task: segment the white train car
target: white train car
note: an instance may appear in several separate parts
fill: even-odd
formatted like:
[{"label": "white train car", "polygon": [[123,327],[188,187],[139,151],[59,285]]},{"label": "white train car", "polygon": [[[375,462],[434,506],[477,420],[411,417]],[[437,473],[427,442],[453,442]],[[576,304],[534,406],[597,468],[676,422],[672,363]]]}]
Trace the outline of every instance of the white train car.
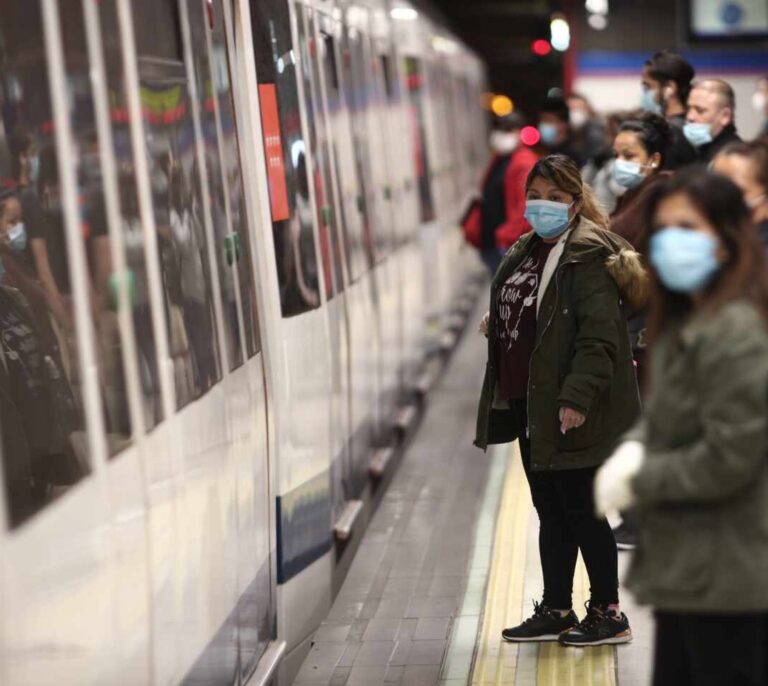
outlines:
[{"label": "white train car", "polygon": [[465,196],[478,176],[485,137],[479,104],[484,78],[480,62],[435,24],[383,1],[319,0],[33,0],[24,3],[0,2],[0,374],[0,684],[11,686],[34,684],[289,684],[337,590],[377,495],[371,474],[384,478],[398,441],[397,426],[411,417],[414,398],[424,389],[426,368],[479,265],[455,226]]}]

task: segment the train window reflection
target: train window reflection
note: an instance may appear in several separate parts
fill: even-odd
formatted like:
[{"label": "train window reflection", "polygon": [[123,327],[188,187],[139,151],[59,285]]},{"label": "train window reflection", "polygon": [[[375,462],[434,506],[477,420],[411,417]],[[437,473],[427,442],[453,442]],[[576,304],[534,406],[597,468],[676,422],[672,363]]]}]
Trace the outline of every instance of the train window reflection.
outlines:
[{"label": "train window reflection", "polygon": [[240,258],[239,237],[235,236],[230,223],[229,199],[225,194],[217,115],[217,94],[213,79],[212,66],[209,56],[206,31],[207,19],[204,15],[202,2],[188,2],[191,45],[197,83],[197,94],[200,102],[196,103],[199,114],[203,136],[208,198],[210,207],[214,242],[213,248],[217,263],[223,309],[224,330],[230,369],[234,369],[243,363],[243,353],[240,336],[239,294],[237,290],[236,263]]},{"label": "train window reflection", "polygon": [[[178,13],[174,1],[131,0],[134,26],[141,28],[137,32],[138,65],[146,142],[151,166],[149,170],[164,292],[163,296],[169,340],[169,350],[173,363],[177,407],[181,408],[204,393],[222,377],[214,322],[211,279],[203,219],[200,180],[195,154],[195,139],[186,73],[178,40]],[[143,37],[144,27],[153,22],[152,43]],[[164,44],[164,57],[160,59],[155,41]],[[170,56],[169,45],[178,45],[179,51]]]},{"label": "train window reflection", "polygon": [[[114,40],[103,40],[107,88],[111,112],[114,153],[117,166],[121,227],[128,277],[131,290],[131,308],[136,348],[145,427],[151,429],[162,420],[162,409],[156,345],[151,314],[143,229],[140,219],[135,163],[131,146],[131,133],[127,113],[128,109],[124,90],[122,53],[118,42]],[[99,18],[102,36],[119,36],[115,3],[99,3]]]},{"label": "train window reflection", "polygon": [[310,181],[306,158],[306,146],[301,129],[296,68],[297,55],[291,39],[289,9],[285,0],[260,0],[251,2],[252,23],[263,129],[264,133],[274,238],[282,314],[286,317],[297,315],[320,306],[318,263],[313,232],[313,210],[310,200]]},{"label": "train window reflection", "polygon": [[219,141],[223,163],[222,173],[224,188],[228,200],[233,240],[232,248],[238,275],[247,351],[249,358],[260,350],[255,281],[253,273],[252,249],[241,172],[236,124],[224,26],[224,20],[221,2],[213,2],[214,20],[211,33],[213,82],[220,121],[221,137]]},{"label": "train window reflection", "polygon": [[54,150],[46,59],[38,3],[0,4],[0,41],[3,47],[3,60],[0,64],[0,99],[2,122],[0,129],[0,174],[3,180],[0,195],[0,430],[2,434],[3,479],[10,525],[17,526],[91,471],[82,408],[68,264],[58,178],[58,161]]},{"label": "train window reflection", "polygon": [[426,131],[425,126],[424,77],[420,60],[410,57],[405,57],[405,67],[410,108],[409,113],[411,128],[413,149],[412,153],[415,164],[419,193],[421,223],[432,221],[435,217],[435,211],[431,187],[431,171],[427,151]]}]

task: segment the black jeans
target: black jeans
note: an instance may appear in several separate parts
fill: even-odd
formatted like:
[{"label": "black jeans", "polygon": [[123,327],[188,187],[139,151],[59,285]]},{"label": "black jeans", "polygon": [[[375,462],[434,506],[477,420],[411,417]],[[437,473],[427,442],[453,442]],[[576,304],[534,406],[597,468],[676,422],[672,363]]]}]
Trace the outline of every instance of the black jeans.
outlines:
[{"label": "black jeans", "polygon": [[[540,520],[539,545],[544,584],[543,603],[552,609],[571,609],[573,580],[579,549],[582,554],[590,582],[591,601],[598,605],[618,604],[618,554],[612,530],[607,520],[595,516],[593,489],[596,468],[552,471],[531,471],[531,442],[524,428],[519,440],[523,465],[529,484],[533,502]],[[527,427],[527,408],[525,399],[511,402],[520,426]]]},{"label": "black jeans", "polygon": [[766,686],[768,682],[768,614],[714,615],[696,615],[658,612],[656,616],[656,632],[653,686]]}]

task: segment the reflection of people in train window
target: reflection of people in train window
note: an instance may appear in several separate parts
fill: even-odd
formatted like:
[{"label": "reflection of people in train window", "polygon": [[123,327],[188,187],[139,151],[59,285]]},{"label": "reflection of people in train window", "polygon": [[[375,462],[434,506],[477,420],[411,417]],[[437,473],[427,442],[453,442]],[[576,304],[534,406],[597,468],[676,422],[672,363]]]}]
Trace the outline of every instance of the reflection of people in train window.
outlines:
[{"label": "reflection of people in train window", "polygon": [[48,307],[61,331],[60,339],[62,343],[72,336],[74,325],[67,257],[64,222],[59,183],[57,157],[53,148],[48,146],[41,154],[39,187],[41,192],[42,210],[40,223],[28,225],[30,244],[34,268],[44,290]]},{"label": "reflection of people in train window", "polygon": [[138,350],[140,379],[145,398],[145,408],[150,419],[149,424],[153,425],[159,421],[160,406],[154,403],[158,393],[158,380],[156,351],[153,333],[151,326],[151,314],[145,266],[143,229],[140,217],[133,167],[127,166],[120,170],[118,182],[122,217],[122,234],[127,264],[133,276],[132,283],[132,312],[136,342]]},{"label": "reflection of people in train window", "polygon": [[84,464],[75,454],[71,440],[75,431],[81,427],[72,394],[51,350],[47,350],[32,309],[21,291],[6,284],[4,263],[8,255],[4,248],[0,261],[0,368],[0,389],[2,409],[4,462],[11,500],[11,518],[16,524],[55,495],[60,488],[76,482],[86,471]]},{"label": "reflection of people in train window", "polygon": [[296,205],[296,215],[291,224],[291,245],[296,261],[296,271],[297,283],[303,300],[311,307],[315,307],[319,302],[317,261],[315,257],[315,249],[313,231],[312,208],[310,202],[310,197],[305,153],[300,153],[297,158],[296,167],[297,184],[295,197]]}]

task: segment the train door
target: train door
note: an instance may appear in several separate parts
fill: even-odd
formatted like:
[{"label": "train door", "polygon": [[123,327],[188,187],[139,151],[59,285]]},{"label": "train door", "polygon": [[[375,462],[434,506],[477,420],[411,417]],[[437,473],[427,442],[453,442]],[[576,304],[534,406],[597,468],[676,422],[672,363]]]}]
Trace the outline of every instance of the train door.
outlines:
[{"label": "train door", "polygon": [[142,408],[145,402],[153,419],[163,417],[155,389],[139,386],[137,346],[131,311],[134,279],[128,274],[115,201],[117,194],[104,81],[104,55],[98,41],[100,31],[93,4],[46,1],[0,7],[0,30],[4,51],[1,79],[4,190],[0,196],[0,216],[3,234],[0,276],[0,403],[3,516],[0,551],[0,651],[4,656],[0,678],[4,684],[43,683],[55,677],[69,683],[145,682],[150,679],[146,533],[140,445],[145,423]]},{"label": "train door", "polygon": [[320,46],[317,38],[315,14],[313,10],[298,3],[293,5],[295,18],[296,42],[299,55],[300,76],[299,91],[304,107],[307,136],[309,169],[314,195],[315,215],[326,279],[326,311],[330,335],[331,389],[331,492],[333,521],[338,520],[351,493],[345,491],[344,484],[348,482],[349,470],[346,439],[349,434],[349,327],[344,290],[346,280],[343,250],[338,221],[338,212],[335,205],[329,143],[327,137],[325,105],[321,97],[318,68]]},{"label": "train door", "polygon": [[328,14],[319,14],[318,73],[326,105],[330,159],[337,192],[337,214],[344,244],[348,279],[345,295],[349,317],[350,417],[349,451],[350,463],[345,477],[345,489],[353,498],[360,494],[366,484],[370,461],[371,423],[373,414],[374,388],[373,378],[376,367],[376,350],[374,342],[373,305],[369,280],[371,276],[365,252],[364,237],[363,207],[358,203],[360,192],[355,166],[350,116],[350,103],[354,101],[347,82],[341,56],[342,25]]}]

